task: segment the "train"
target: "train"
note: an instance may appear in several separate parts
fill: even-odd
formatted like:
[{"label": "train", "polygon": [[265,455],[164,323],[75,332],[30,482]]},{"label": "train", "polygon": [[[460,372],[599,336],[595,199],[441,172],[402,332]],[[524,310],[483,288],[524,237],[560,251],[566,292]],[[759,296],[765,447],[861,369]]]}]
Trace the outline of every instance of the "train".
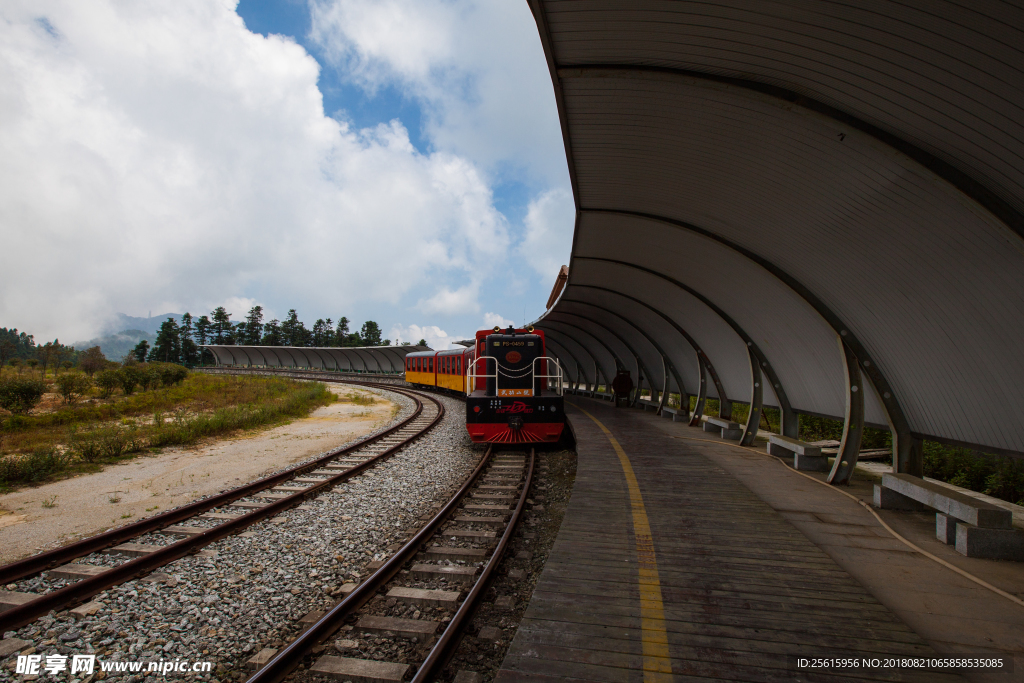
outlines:
[{"label": "train", "polygon": [[557,360],[547,355],[544,333],[531,327],[517,328],[478,330],[473,345],[458,349],[409,353],[405,359],[405,378],[408,383],[421,388],[431,387],[446,392],[466,395],[466,427],[472,441],[478,443],[529,444],[553,444],[559,442],[565,428],[562,370]]}]

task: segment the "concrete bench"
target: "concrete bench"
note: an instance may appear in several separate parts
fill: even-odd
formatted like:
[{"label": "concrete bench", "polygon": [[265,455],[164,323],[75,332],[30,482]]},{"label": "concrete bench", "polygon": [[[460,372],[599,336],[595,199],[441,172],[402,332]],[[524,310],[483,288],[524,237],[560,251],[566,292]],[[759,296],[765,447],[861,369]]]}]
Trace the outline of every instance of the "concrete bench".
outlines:
[{"label": "concrete bench", "polygon": [[809,444],[793,438],[771,433],[767,447],[767,452],[773,456],[784,457],[793,457],[793,467],[798,470],[813,471],[829,471],[828,457],[822,453],[822,447]]},{"label": "concrete bench", "polygon": [[737,423],[732,421],[714,417],[705,417],[703,428],[705,432],[712,432],[719,431],[723,439],[740,440],[743,434],[743,428]]},{"label": "concrete bench", "polygon": [[936,537],[947,544],[953,544],[958,552],[969,557],[1024,561],[1024,531],[1013,528],[1011,511],[930,481],[904,474],[883,474],[882,484],[874,486],[874,502],[876,507],[889,509],[936,510]]},{"label": "concrete bench", "polygon": [[666,406],[662,410],[662,417],[670,418],[674,421],[689,421],[689,414],[680,409]]}]

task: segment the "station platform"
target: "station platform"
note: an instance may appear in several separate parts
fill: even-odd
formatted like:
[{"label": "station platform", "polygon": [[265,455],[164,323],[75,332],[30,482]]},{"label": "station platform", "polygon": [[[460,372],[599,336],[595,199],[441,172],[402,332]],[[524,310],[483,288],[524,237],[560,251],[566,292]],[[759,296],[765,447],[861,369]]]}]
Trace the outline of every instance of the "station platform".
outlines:
[{"label": "station platform", "polygon": [[[496,681],[765,681],[1007,681],[1024,679],[1024,609],[920,555],[889,534],[860,504],[791,470],[764,452],[736,446],[683,423],[581,397],[566,397],[566,408],[577,437],[578,464],[574,489],[559,534]],[[1017,653],[1018,671],[957,673],[883,668],[825,672],[797,668],[797,658],[836,657],[927,657],[957,654]],[[1024,572],[1019,564],[959,558],[1005,590],[1024,594]],[[926,545],[929,516],[901,512],[899,533]],[[870,500],[869,482],[846,489]],[[932,520],[932,551],[956,553],[935,541]]]}]

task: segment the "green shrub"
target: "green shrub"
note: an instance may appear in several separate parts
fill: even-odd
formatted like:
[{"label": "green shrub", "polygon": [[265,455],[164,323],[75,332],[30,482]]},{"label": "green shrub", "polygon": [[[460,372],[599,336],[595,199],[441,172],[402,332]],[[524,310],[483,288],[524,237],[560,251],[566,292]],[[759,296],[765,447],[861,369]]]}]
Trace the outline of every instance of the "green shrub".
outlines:
[{"label": "green shrub", "polygon": [[47,387],[43,381],[32,378],[13,377],[0,379],[0,406],[14,414],[24,414],[39,403],[42,397],[46,393]]},{"label": "green shrub", "polygon": [[125,396],[129,396],[133,394],[135,390],[143,381],[145,371],[136,364],[126,365],[117,370],[118,381]]},{"label": "green shrub", "polygon": [[66,405],[72,405],[92,388],[92,382],[85,374],[67,372],[57,378],[55,383]]},{"label": "green shrub", "polygon": [[161,375],[161,380],[165,386],[169,387],[182,382],[188,377],[189,372],[184,366],[173,364],[163,364],[160,369]]},{"label": "green shrub", "polygon": [[1024,461],[1008,458],[1001,458],[994,466],[994,471],[986,478],[983,493],[1011,502],[1015,502],[1019,505],[1024,505]]},{"label": "green shrub", "polygon": [[120,378],[117,370],[110,368],[99,372],[96,374],[96,384],[100,389],[100,394],[102,398],[109,398],[112,394],[120,385]]},{"label": "green shrub", "polygon": [[929,477],[1019,504],[1024,505],[1024,461],[1011,458],[975,452],[964,448],[943,445],[935,442],[925,441],[923,447],[924,475]]},{"label": "green shrub", "polygon": [[143,391],[160,386],[160,374],[159,370],[151,365],[138,365],[139,373],[139,385]]},{"label": "green shrub", "polygon": [[35,451],[25,455],[11,455],[0,457],[0,487],[5,488],[15,485],[40,482],[66,470],[74,460],[73,456],[69,453],[63,453],[50,449]]},{"label": "green shrub", "polygon": [[145,446],[145,442],[136,427],[111,426],[84,433],[72,433],[69,438],[71,451],[87,462],[92,463],[102,460],[114,460],[128,453],[141,451]]}]

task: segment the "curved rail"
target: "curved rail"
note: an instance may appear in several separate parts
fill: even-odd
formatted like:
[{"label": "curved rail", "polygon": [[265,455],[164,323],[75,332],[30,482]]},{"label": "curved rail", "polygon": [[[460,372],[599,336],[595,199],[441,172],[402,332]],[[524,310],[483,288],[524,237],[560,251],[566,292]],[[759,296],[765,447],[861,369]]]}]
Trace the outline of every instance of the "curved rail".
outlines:
[{"label": "curved rail", "polygon": [[[460,488],[438,513],[376,571],[356,587],[340,602],[248,679],[247,683],[278,683],[286,678],[316,646],[332,636],[343,624],[380,591],[420,551],[448,517],[454,512],[487,467],[493,453],[493,446],[489,446],[478,465]],[[532,482],[536,452],[531,448],[526,476],[517,506],[511,516],[501,539],[474,585],[420,667],[413,681],[422,682],[447,661],[459,643],[458,637],[472,615],[507,547],[524,509]]]},{"label": "curved rail", "polygon": [[[115,567],[98,575],[75,582],[0,614],[0,632],[17,629],[50,612],[74,606],[112,586],[137,578],[264,519],[278,514],[301,503],[311,495],[320,493],[372,467],[431,430],[446,415],[442,402],[425,394],[419,394],[436,405],[438,413],[430,422],[402,441],[393,445],[371,458],[309,487],[244,514],[239,517]],[[207,511],[253,495],[323,466],[341,455],[365,448],[406,427],[423,413],[423,403],[414,392],[368,382],[354,382],[335,379],[330,381],[374,387],[401,394],[416,401],[416,408],[409,417],[385,431],[311,461],[241,487],[81,541],[0,567],[0,583],[8,583],[31,576],[78,558],[164,528]]]},{"label": "curved rail", "polygon": [[524,509],[532,482],[535,464],[535,450],[531,447],[526,479],[516,507],[498,545],[466,599],[461,605],[445,630],[412,680],[412,683],[426,683],[430,677],[449,660],[459,643],[459,635],[472,616],[483,595],[492,575],[499,565]]}]

